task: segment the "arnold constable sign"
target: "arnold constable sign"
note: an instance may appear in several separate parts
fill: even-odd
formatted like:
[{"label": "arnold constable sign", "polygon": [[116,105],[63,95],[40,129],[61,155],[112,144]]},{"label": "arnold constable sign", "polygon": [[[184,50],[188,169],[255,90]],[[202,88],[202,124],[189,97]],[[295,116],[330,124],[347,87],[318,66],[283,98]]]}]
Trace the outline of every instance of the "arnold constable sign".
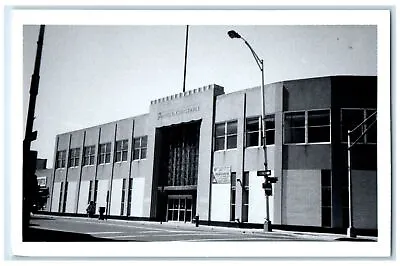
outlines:
[{"label": "arnold constable sign", "polygon": [[162,112],[158,112],[157,117],[158,121],[160,119],[173,117],[176,116],[190,113],[194,112],[198,112],[200,109],[200,107],[198,106],[192,106],[194,107],[189,107],[179,110]]},{"label": "arnold constable sign", "polygon": [[229,166],[224,166],[222,167],[213,167],[213,183],[222,184],[229,184],[230,182],[231,171],[231,167]]}]

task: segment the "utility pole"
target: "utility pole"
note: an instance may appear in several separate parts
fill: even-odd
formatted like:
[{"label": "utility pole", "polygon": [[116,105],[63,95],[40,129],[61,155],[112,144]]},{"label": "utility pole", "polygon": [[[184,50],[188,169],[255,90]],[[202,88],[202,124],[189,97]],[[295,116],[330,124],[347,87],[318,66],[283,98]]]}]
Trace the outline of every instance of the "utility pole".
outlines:
[{"label": "utility pole", "polygon": [[33,74],[31,78],[30,91],[29,90],[30,95],[28,109],[26,124],[25,137],[23,141],[23,211],[22,215],[23,219],[23,232],[29,225],[30,214],[34,198],[36,196],[37,182],[35,174],[36,168],[37,151],[31,151],[31,142],[37,139],[37,131],[32,131],[33,127],[36,99],[38,92],[40,74],[39,76],[41,60],[45,25],[40,25],[39,35],[37,43],[37,49],[34,70]]},{"label": "utility pole", "polygon": [[352,130],[348,130],[347,137],[347,144],[348,174],[348,185],[349,211],[348,216],[349,214],[349,226],[347,229],[347,236],[352,238],[357,237],[355,228],[353,224],[353,209],[352,186],[351,163],[351,150],[354,146],[367,132],[373,125],[377,121],[376,117],[375,119],[362,133],[352,144],[351,141],[351,135],[359,128],[369,121],[372,117],[377,115],[376,111],[368,117],[353,129]]},{"label": "utility pole", "polygon": [[272,232],[272,227],[270,218],[269,205],[269,196],[272,196],[272,184],[277,182],[277,177],[271,177],[271,172],[268,168],[267,154],[265,124],[265,104],[264,81],[264,62],[262,58],[261,60],[254,50],[246,40],[239,34],[235,31],[232,30],[228,32],[228,36],[233,39],[237,38],[242,39],[250,50],[261,72],[261,85],[260,89],[261,93],[260,97],[261,99],[261,139],[263,151],[264,159],[264,170],[257,171],[257,176],[264,176],[265,182],[261,185],[264,190],[266,199],[266,215],[264,223],[264,232]]},{"label": "utility pole", "polygon": [[183,86],[183,92],[185,92],[185,88],[186,74],[187,58],[188,41],[188,35],[189,29],[189,25],[187,25],[186,28],[186,35],[185,52],[184,69]]}]

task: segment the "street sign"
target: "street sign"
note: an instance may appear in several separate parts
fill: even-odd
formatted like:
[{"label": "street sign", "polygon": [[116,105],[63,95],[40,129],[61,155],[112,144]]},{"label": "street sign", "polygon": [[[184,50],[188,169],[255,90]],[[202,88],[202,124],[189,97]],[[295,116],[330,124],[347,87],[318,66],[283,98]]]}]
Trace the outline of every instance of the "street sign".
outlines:
[{"label": "street sign", "polygon": [[278,179],[277,177],[268,177],[267,180],[267,182],[271,183],[275,183],[279,180]]},{"label": "street sign", "polygon": [[271,170],[263,170],[261,171],[257,171],[257,176],[270,176],[271,174]]}]

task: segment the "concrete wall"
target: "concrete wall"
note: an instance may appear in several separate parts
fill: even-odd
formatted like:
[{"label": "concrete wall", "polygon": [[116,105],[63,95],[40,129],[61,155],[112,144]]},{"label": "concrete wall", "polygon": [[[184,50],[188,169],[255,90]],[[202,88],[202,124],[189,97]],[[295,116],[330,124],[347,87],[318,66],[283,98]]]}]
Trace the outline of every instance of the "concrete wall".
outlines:
[{"label": "concrete wall", "polygon": [[77,182],[75,181],[69,181],[68,184],[68,189],[66,201],[66,208],[65,212],[69,213],[73,213],[75,212],[75,208],[77,201],[76,196],[77,186]]},{"label": "concrete wall", "polygon": [[81,183],[79,195],[78,201],[79,199],[78,208],[78,213],[84,214],[86,213],[86,209],[88,205],[88,198],[90,181],[82,181]]},{"label": "concrete wall", "polygon": [[211,220],[214,221],[221,221],[226,222],[230,221],[230,184],[212,184],[211,197]]},{"label": "concrete wall", "polygon": [[144,195],[145,181],[145,177],[136,177],[134,178],[133,179],[132,190],[131,211],[131,216],[138,217],[144,217],[144,212],[143,208],[144,204]]},{"label": "concrete wall", "polygon": [[352,173],[353,204],[353,220],[355,228],[364,229],[377,229],[377,175],[376,171],[369,171],[353,170]]},{"label": "concrete wall", "polygon": [[285,170],[283,173],[285,189],[283,197],[283,206],[282,215],[283,213],[282,222],[284,224],[292,225],[315,226],[321,226],[321,174],[320,170]]},{"label": "concrete wall", "polygon": [[[112,185],[113,192],[111,195],[110,214],[113,215],[120,215],[121,207],[122,186],[122,179],[114,179],[113,182],[113,187]],[[127,182],[125,183],[126,187],[128,186]],[[127,204],[127,202],[124,203]],[[126,213],[123,214],[126,215]]]},{"label": "concrete wall", "polygon": [[60,196],[61,182],[55,182],[54,185],[52,198],[51,209],[52,212],[58,212],[58,208],[60,199]]}]

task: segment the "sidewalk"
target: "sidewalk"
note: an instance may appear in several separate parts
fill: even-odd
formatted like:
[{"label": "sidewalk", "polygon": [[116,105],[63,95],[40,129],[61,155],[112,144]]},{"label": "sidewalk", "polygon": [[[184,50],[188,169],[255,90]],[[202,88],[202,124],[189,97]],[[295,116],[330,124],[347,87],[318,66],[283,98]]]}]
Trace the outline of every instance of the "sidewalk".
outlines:
[{"label": "sidewalk", "polygon": [[[109,222],[114,223],[132,225],[142,225],[147,226],[151,225],[157,228],[174,229],[180,229],[206,231],[222,231],[235,232],[245,234],[267,234],[271,235],[293,237],[303,239],[333,241],[377,241],[377,237],[363,236],[358,236],[355,238],[350,238],[343,234],[321,233],[311,232],[289,231],[274,229],[270,232],[264,232],[263,229],[256,229],[242,228],[230,227],[214,226],[200,225],[197,228],[194,223],[170,222],[163,222],[163,223],[152,221],[136,221],[130,220],[112,219],[100,220],[96,218],[81,217],[61,216],[64,219],[78,219],[90,221],[94,223],[105,223]],[[56,217],[60,218],[60,216],[42,215],[36,215],[34,216],[41,217]]]}]

